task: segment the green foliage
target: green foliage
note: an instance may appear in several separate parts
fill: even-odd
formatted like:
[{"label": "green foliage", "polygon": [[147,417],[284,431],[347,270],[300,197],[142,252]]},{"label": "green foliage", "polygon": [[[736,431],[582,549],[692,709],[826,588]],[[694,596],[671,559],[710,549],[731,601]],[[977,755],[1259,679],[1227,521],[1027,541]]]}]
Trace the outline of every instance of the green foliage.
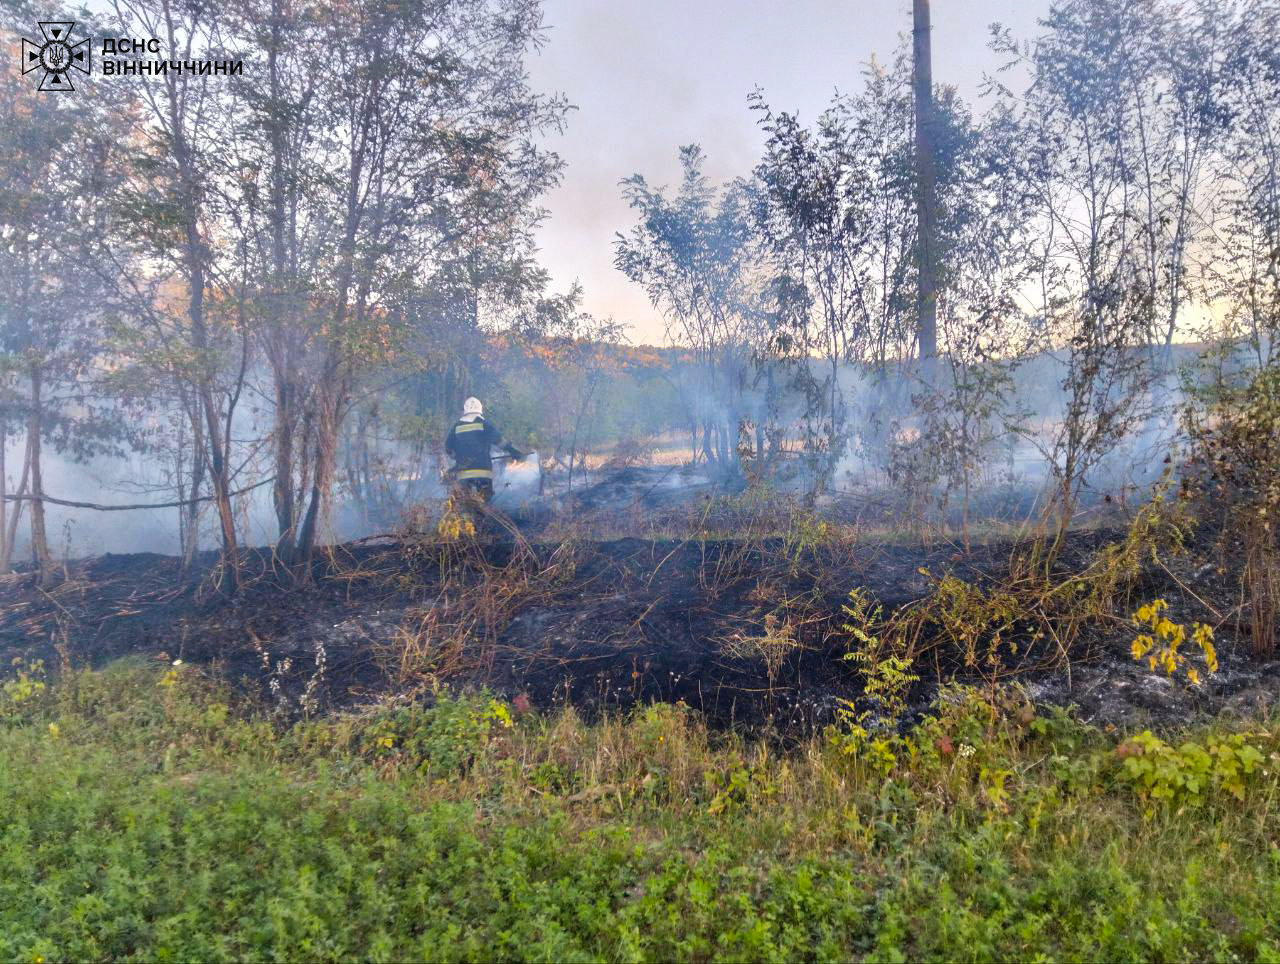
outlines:
[{"label": "green foliage", "polygon": [[32,710],[38,706],[46,692],[47,687],[44,678],[44,666],[41,660],[29,661],[16,656],[12,661],[15,676],[0,683],[0,723],[19,722],[29,717]]},{"label": "green foliage", "polygon": [[422,774],[443,778],[457,774],[488,748],[500,731],[513,725],[510,710],[505,703],[483,694],[453,698],[442,696],[428,707],[415,704],[399,707],[376,717],[365,726],[360,736],[360,749],[366,754],[412,767]]},{"label": "green foliage", "polygon": [[931,594],[907,616],[905,622],[914,638],[927,631],[936,636],[939,642],[962,659],[966,667],[993,670],[1001,665],[1001,645],[1011,655],[1017,655],[1018,645],[1013,632],[1020,620],[1028,617],[1028,611],[1021,599],[1012,592],[994,588],[988,589],[966,582],[950,573],[935,580]]},{"label": "green foliage", "polygon": [[1209,735],[1203,743],[1188,740],[1175,748],[1146,730],[1117,747],[1117,755],[1123,759],[1122,778],[1152,800],[1173,803],[1192,803],[1202,801],[1214,791],[1224,791],[1244,801],[1250,780],[1265,759],[1263,752],[1251,744],[1245,734],[1236,733],[1224,737]]},{"label": "green foliage", "polygon": [[0,732],[0,959],[619,960],[1278,958],[1280,858],[1275,807],[1280,736],[1273,726],[1191,732],[1178,750],[1147,733],[1122,743],[1057,711],[1034,714],[1017,692],[944,691],[928,717],[907,732],[870,737],[857,755],[819,739],[789,749],[708,733],[686,707],[658,705],[586,726],[571,713],[517,715],[489,694],[439,695],[433,703],[284,726],[236,703],[191,668],[124,666],[70,676],[23,703],[28,712]]},{"label": "green foliage", "polygon": [[[919,680],[919,676],[911,671],[912,659],[896,646],[892,628],[885,625],[882,606],[861,588],[854,588],[842,608],[846,621],[841,628],[853,638],[854,646],[842,658],[859,665],[864,681],[863,698],[874,706],[885,719],[895,720],[905,715],[910,687]],[[869,710],[858,716],[863,719]]]},{"label": "green foliage", "polygon": [[1162,566],[1167,558],[1181,554],[1195,524],[1182,500],[1169,498],[1170,481],[1168,472],[1155,487],[1149,501],[1140,508],[1126,530],[1123,538],[1105,545],[1086,569],[1076,577],[1066,581],[1052,591],[1057,608],[1074,611],[1077,619],[1111,614],[1117,605],[1127,605],[1132,589],[1148,566]]},{"label": "green foliage", "polygon": [[792,572],[797,572],[802,562],[815,551],[831,544],[835,538],[835,527],[827,520],[810,510],[795,510],[788,515],[784,541],[784,552],[790,563]]}]

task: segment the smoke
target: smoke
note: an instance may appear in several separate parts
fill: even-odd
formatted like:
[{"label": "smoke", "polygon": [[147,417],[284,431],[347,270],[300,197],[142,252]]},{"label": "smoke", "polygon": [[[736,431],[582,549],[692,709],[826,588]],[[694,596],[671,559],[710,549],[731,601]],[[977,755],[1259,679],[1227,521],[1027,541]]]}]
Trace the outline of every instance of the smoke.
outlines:
[{"label": "smoke", "polygon": [[[45,515],[51,550],[58,559],[112,552],[151,552],[174,554],[179,552],[179,521],[177,508],[118,511],[103,511],[67,507],[45,502]],[[48,496],[65,500],[110,505],[174,501],[174,489],[166,487],[154,461],[137,453],[124,458],[98,457],[82,463],[46,448],[41,460],[44,490]],[[6,491],[12,495],[17,490],[26,440],[21,436],[6,446]],[[21,505],[22,519],[17,531],[14,558],[15,563],[30,556],[30,502]],[[7,512],[12,514],[19,504],[7,502]]]},{"label": "smoke", "polygon": [[[1014,384],[992,419],[992,434],[969,478],[971,514],[991,518],[1024,515],[1042,502],[1056,481],[1050,454],[1065,406],[1063,361],[1046,355],[1029,359],[1016,369]],[[802,445],[812,399],[779,371],[773,388],[760,376],[737,382],[703,376],[690,366],[676,378],[687,423],[670,425],[671,438],[687,438],[713,424],[759,461],[761,438],[770,447],[773,431],[785,434],[781,457],[770,466],[770,484],[776,491],[805,491],[814,481],[812,469],[824,456],[805,457]],[[899,375],[878,376],[859,366],[845,365],[837,369],[837,397],[843,413],[844,442],[827,490],[884,496],[887,504],[903,494],[891,463],[896,454],[924,451],[931,444],[912,414],[912,385]],[[321,536],[338,543],[393,530],[409,506],[440,503],[449,493],[442,466],[430,450],[370,430],[365,449],[375,466],[358,494],[350,477],[341,477]],[[1169,373],[1153,382],[1129,433],[1097,462],[1085,478],[1081,504],[1133,500],[1161,477],[1180,441],[1179,412],[1187,403],[1180,377]],[[179,497],[164,447],[81,462],[46,445],[42,463],[47,496],[108,505],[172,502]],[[180,553],[181,510],[174,507],[105,512],[45,503],[50,548],[56,558],[135,552]],[[514,516],[555,509],[563,478],[544,479],[541,458],[536,451],[522,460],[495,459],[494,507]],[[270,430],[270,410],[254,410],[236,418],[237,489],[268,478],[271,468],[262,440]],[[273,545],[278,535],[270,483],[235,497],[234,514],[243,545]],[[654,482],[664,501],[698,498],[723,467],[712,463],[696,478],[676,470]],[[19,436],[6,447],[7,492],[15,493],[22,464],[24,439]],[[219,545],[213,504],[205,501],[200,510],[200,548],[209,549]],[[13,561],[30,557],[29,504],[24,505]],[[927,496],[937,504],[954,503],[956,479],[944,477]],[[576,476],[584,487],[608,483],[610,472],[597,470]],[[152,413],[150,421],[163,426],[171,413]],[[1194,356],[1196,350],[1184,345],[1183,359]],[[1019,430],[1000,422],[1008,414]]]},{"label": "smoke", "polygon": [[540,497],[542,485],[542,468],[539,454],[535,451],[522,460],[507,460],[497,463],[497,469],[495,473],[493,506],[508,512],[517,512],[525,509]]}]

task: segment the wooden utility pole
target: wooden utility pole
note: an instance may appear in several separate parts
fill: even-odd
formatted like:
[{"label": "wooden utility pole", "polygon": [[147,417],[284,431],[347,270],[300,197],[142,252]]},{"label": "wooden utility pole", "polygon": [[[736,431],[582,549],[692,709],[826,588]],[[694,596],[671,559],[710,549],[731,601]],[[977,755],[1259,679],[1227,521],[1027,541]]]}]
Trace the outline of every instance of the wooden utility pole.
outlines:
[{"label": "wooden utility pole", "polygon": [[931,58],[930,0],[913,0],[913,81],[915,108],[915,146],[917,189],[918,346],[923,370],[927,375],[937,352],[937,245],[936,222],[936,166],[934,136],[934,109]]}]

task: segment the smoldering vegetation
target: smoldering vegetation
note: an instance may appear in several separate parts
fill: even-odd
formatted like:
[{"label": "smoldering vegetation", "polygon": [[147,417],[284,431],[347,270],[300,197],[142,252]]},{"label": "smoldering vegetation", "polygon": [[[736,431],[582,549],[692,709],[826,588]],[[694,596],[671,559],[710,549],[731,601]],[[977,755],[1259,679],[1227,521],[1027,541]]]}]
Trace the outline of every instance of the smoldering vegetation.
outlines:
[{"label": "smoldering vegetation", "polygon": [[[653,700],[684,701],[720,724],[805,729],[840,721],[887,727],[921,711],[944,681],[1007,685],[1117,724],[1250,708],[1274,698],[1280,585],[1280,360],[1280,79],[1274,3],[1059,2],[1031,38],[993,30],[992,46],[1009,65],[972,106],[945,85],[914,91],[909,51],[867,65],[859,85],[811,121],[751,94],[764,145],[756,167],[724,185],[708,181],[701,147],[680,147],[681,182],[657,187],[636,173],[619,184],[636,217],[617,234],[614,259],[668,323],[663,347],[631,345],[624,322],[584,314],[579,291],[552,292],[532,244],[542,198],[566,173],[550,146],[568,103],[528,87],[524,59],[546,38],[537,5],[503,0],[453,0],[428,7],[320,4],[315,18],[180,8],[172,29],[196,51],[243,58],[251,84],[180,75],[89,78],[74,108],[11,84],[0,151],[4,358],[0,647],[15,659],[74,664],[128,656],[209,664],[284,716],[471,685],[601,713]],[[493,505],[469,509],[452,492],[441,442],[468,394],[528,457],[497,462]],[[90,28],[142,35],[158,5],[131,0]]]}]

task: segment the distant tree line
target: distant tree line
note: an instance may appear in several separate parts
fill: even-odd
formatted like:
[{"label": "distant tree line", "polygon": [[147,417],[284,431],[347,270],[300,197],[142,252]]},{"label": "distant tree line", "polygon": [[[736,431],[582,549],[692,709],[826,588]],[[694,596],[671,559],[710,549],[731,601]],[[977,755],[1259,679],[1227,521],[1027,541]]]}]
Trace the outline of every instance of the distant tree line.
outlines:
[{"label": "distant tree line", "polygon": [[[838,95],[812,125],[771,106],[760,90],[749,98],[766,141],[755,170],[721,187],[708,183],[699,147],[682,148],[683,179],[674,192],[654,187],[638,174],[622,182],[637,221],[616,243],[616,263],[665,315],[672,340],[696,353],[715,404],[705,407],[705,432],[725,441],[739,437],[744,386],[766,386],[768,400],[749,416],[766,421],[760,439],[800,433],[815,490],[833,483],[841,463],[855,456],[876,465],[911,500],[969,500],[973,475],[998,447],[1020,437],[1038,449],[1056,485],[1049,513],[1064,531],[1090,470],[1143,430],[1174,417],[1167,405],[1181,382],[1173,347],[1190,340],[1229,347],[1216,371],[1194,377],[1241,379],[1276,362],[1275,336],[1280,319],[1280,7],[1266,0],[1063,0],[1054,4],[1030,40],[994,25],[991,44],[1005,65],[983,84],[983,111],[976,115],[948,85],[935,85],[932,109],[937,360],[921,366],[919,272],[923,259],[915,214],[922,183],[914,141],[911,51],[904,45],[889,64],[869,63],[858,95]],[[1017,371],[1028,359],[1056,359],[1056,411],[1027,413]],[[721,443],[710,454],[735,471],[739,449]],[[808,400],[798,415],[780,400],[797,391]]]}]

